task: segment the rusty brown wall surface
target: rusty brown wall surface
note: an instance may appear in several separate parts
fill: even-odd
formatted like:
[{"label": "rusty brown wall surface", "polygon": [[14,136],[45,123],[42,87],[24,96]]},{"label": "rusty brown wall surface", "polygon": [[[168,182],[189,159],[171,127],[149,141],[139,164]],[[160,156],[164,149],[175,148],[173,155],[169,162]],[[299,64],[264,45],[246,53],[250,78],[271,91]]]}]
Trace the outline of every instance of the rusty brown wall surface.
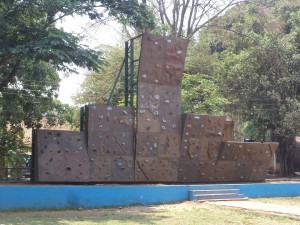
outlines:
[{"label": "rusty brown wall surface", "polygon": [[143,36],[139,69],[138,83],[144,83],[158,85],[181,85],[182,78],[188,41],[184,39],[173,37],[168,37],[150,34],[146,33]]},{"label": "rusty brown wall surface", "polygon": [[36,136],[36,142],[35,157],[38,163],[35,168],[36,171],[35,176],[35,180],[41,182],[84,182],[89,180],[89,159],[86,146],[86,134],[83,132],[63,131],[47,130],[38,130]]},{"label": "rusty brown wall surface", "polygon": [[129,132],[134,130],[134,120],[133,109],[129,107],[125,107],[105,105],[88,105],[86,107],[85,122],[86,126],[86,130],[88,133],[99,132],[105,132],[118,131],[122,132],[125,131]]},{"label": "rusty brown wall surface", "polygon": [[192,114],[183,114],[182,117],[183,124],[182,135],[182,139],[180,153],[179,181],[186,182],[205,181],[214,180],[214,176],[211,176],[216,173],[216,162],[219,149],[214,146],[210,141],[226,141],[231,137],[230,135],[232,127],[230,122],[229,125],[225,116],[196,115]]},{"label": "rusty brown wall surface", "polygon": [[94,182],[111,182],[134,181],[134,113],[132,108],[106,105],[88,105],[86,108],[86,115],[85,117],[86,129],[88,133],[87,143],[90,160],[90,180]]},{"label": "rusty brown wall surface", "polygon": [[224,116],[193,115],[183,114],[184,125],[182,135],[178,181],[185,182],[212,181],[259,181],[264,180],[268,170],[272,155],[273,155],[279,143],[245,143],[233,142],[229,139],[232,133],[232,123]]},{"label": "rusty brown wall surface", "polygon": [[165,37],[148,34],[144,34],[142,41],[141,54],[138,81],[138,96],[137,119],[136,159],[135,171],[136,181],[150,182],[165,181],[177,181],[178,178],[179,154],[181,139],[181,83],[187,46],[187,40],[171,37]]},{"label": "rusty brown wall surface", "polygon": [[134,181],[134,139],[133,108],[98,105],[90,105],[86,107],[86,131],[82,132],[39,130],[37,132],[36,156],[37,160],[37,167],[36,180],[40,182],[111,182]]},{"label": "rusty brown wall surface", "polygon": [[137,103],[136,112],[133,108],[104,105],[89,105],[85,107],[85,132],[42,130],[37,131],[35,150],[35,180],[41,182],[183,182],[247,181],[259,181],[264,180],[271,158],[279,143],[244,143],[232,142],[234,122],[225,116],[219,116],[188,114],[181,114],[181,83],[188,40],[172,37],[166,37],[148,34],[143,34],[138,78]]}]

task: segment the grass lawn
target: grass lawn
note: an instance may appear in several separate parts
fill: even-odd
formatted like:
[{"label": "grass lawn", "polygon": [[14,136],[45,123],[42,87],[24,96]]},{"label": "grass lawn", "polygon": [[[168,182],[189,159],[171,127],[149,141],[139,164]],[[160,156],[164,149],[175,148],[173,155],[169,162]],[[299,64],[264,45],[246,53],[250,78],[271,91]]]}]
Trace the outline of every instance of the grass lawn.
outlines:
[{"label": "grass lawn", "polygon": [[281,205],[298,206],[300,207],[300,196],[296,196],[298,197],[284,197],[268,198],[264,198],[250,199],[251,201],[255,201],[260,202],[269,203]]},{"label": "grass lawn", "polygon": [[291,219],[284,217],[277,216],[252,212],[247,210],[230,208],[204,203],[184,202],[184,203],[155,206],[137,206],[118,208],[103,208],[83,210],[36,211],[0,212],[0,225],[5,224],[47,225],[47,224],[66,225],[84,225],[107,224],[165,224],[169,225],[208,224],[251,224],[255,225],[260,224],[300,224],[300,220]]}]

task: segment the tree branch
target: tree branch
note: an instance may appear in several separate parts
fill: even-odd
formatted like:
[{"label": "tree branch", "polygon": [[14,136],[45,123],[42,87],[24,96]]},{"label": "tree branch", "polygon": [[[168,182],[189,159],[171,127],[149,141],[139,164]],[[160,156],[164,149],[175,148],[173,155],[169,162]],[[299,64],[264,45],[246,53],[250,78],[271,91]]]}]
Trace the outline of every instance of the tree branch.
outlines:
[{"label": "tree branch", "polygon": [[13,68],[8,75],[4,81],[0,82],[0,90],[4,90],[2,89],[8,87],[8,85],[12,80],[15,76],[17,70],[21,62],[21,59],[18,59],[13,67]]}]

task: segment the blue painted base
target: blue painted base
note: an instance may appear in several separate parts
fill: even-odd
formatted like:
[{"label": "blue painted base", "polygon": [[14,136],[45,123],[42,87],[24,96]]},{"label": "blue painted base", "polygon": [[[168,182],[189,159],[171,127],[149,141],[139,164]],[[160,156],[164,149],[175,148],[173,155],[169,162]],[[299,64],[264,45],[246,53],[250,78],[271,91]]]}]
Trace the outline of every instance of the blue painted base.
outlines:
[{"label": "blue painted base", "polygon": [[116,206],[123,206],[135,204],[141,204],[146,205],[151,204],[179,202],[189,200],[189,190],[194,189],[203,189],[236,188],[240,189],[240,193],[250,198],[269,197],[300,196],[300,182],[296,183],[278,183],[274,184],[268,183],[234,184],[185,185],[98,185],[92,186],[74,185],[70,186],[58,185],[25,185],[21,186],[11,185],[0,185],[0,210],[24,208],[40,209],[49,208],[76,208],[81,207],[86,208]]}]

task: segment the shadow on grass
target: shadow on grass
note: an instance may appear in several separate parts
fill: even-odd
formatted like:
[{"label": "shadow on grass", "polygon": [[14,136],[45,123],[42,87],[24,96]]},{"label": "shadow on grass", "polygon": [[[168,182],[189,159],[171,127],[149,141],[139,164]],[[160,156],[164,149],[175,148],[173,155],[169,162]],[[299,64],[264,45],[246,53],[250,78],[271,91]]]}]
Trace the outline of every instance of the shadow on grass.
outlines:
[{"label": "shadow on grass", "polygon": [[236,209],[208,204],[193,204],[186,203],[182,204],[166,205],[150,207],[146,206],[138,206],[118,208],[104,208],[77,210],[35,211],[11,212],[6,212],[0,213],[0,224],[10,224],[45,225],[53,224],[64,225],[84,225],[107,224],[113,225],[122,224],[165,224],[169,225],[196,224],[210,225],[211,224],[266,224],[299,224],[299,218],[292,219],[273,215],[267,215],[242,209]]},{"label": "shadow on grass", "polygon": [[31,211],[27,210],[23,211],[16,211],[4,212],[0,213],[0,224],[18,224],[37,225],[58,224],[63,225],[78,224],[82,225],[99,224],[156,224],[160,222],[161,220],[171,218],[171,215],[166,215],[167,211],[165,210],[159,210],[149,207],[142,206],[136,207],[125,207],[121,209],[117,208],[100,208],[96,209],[74,210],[69,210],[65,211],[61,210],[48,211]]}]

